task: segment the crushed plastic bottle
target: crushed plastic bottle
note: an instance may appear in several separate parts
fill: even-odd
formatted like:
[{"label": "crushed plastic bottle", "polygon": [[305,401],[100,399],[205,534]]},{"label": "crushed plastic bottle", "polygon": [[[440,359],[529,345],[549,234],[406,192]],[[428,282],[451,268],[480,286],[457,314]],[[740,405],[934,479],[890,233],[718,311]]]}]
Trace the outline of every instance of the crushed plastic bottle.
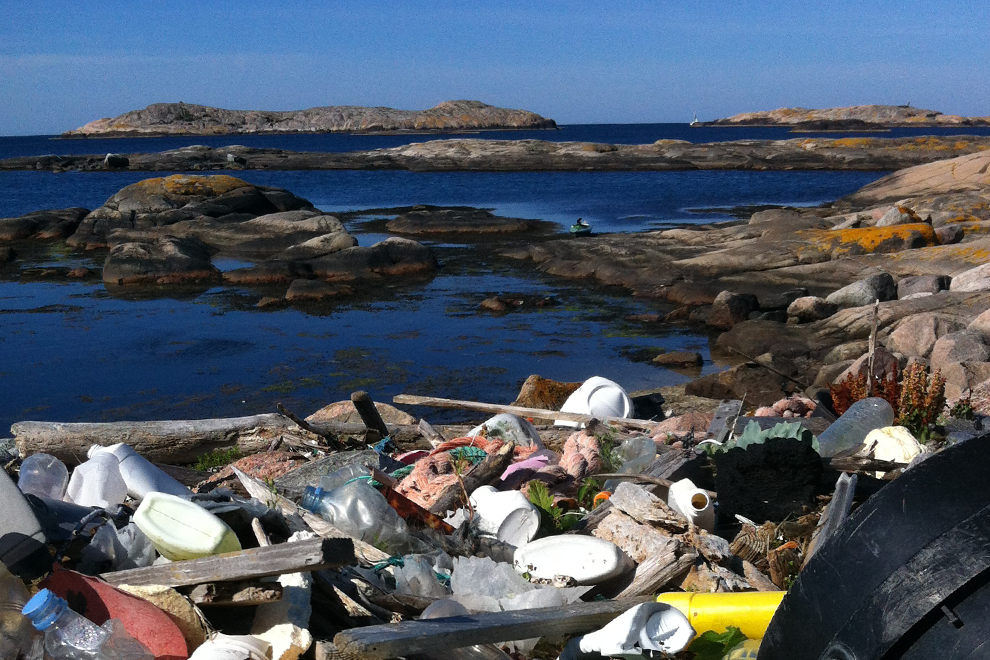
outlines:
[{"label": "crushed plastic bottle", "polygon": [[21,464],[18,482],[18,486],[23,493],[60,500],[64,497],[69,478],[68,471],[64,463],[57,458],[48,454],[40,453],[26,457]]},{"label": "crushed plastic bottle", "polygon": [[122,443],[118,443],[105,447],[94,445],[89,448],[88,455],[91,459],[96,453],[106,453],[115,457],[118,462],[118,468],[130,496],[136,499],[143,499],[149,492],[161,492],[188,499],[193,495],[191,491],[138,453],[129,445]]},{"label": "crushed plastic bottle", "polygon": [[818,437],[819,452],[823,457],[828,458],[856,449],[864,443],[866,437],[871,431],[893,425],[894,411],[886,400],[876,397],[871,397],[855,402]]},{"label": "crushed plastic bottle", "polygon": [[123,503],[127,494],[127,487],[120,473],[117,457],[105,452],[96,452],[89,460],[76,467],[72,474],[67,487],[66,498],[73,503],[85,506],[94,506],[106,509]]},{"label": "crushed plastic bottle", "polygon": [[54,660],[154,660],[154,655],[142,644],[128,634],[118,620],[112,619],[99,626],[68,608],[67,602],[47,589],[42,589],[25,604],[22,611],[36,629],[43,632],[45,651]]}]

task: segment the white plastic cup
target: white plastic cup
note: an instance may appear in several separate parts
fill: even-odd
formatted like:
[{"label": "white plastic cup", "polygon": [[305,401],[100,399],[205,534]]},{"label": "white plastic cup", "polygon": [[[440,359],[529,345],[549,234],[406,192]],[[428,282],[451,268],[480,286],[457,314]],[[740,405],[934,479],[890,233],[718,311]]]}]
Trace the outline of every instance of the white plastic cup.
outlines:
[{"label": "white plastic cup", "polygon": [[172,561],[191,559],[242,550],[235,533],[218,517],[189,500],[159,492],[152,492],[145,497],[134,514],[133,521],[150,540],[161,555]]},{"label": "white plastic cup", "polygon": [[48,454],[38,453],[27,457],[21,463],[18,482],[18,486],[23,493],[58,500],[63,500],[69,478],[68,471],[64,463],[57,458]]},{"label": "white plastic cup", "polygon": [[127,495],[127,487],[121,475],[116,457],[111,454],[103,452],[95,452],[89,460],[76,467],[71,476],[66,493],[66,500],[79,505],[100,507],[106,509],[123,503]]},{"label": "white plastic cup", "polygon": [[118,462],[119,471],[127,487],[127,492],[132,498],[143,499],[149,492],[161,492],[188,499],[192,495],[191,491],[138,453],[129,445],[122,443],[119,443],[105,447],[94,445],[89,448],[87,455],[91,458],[98,453],[106,453],[115,457]]}]

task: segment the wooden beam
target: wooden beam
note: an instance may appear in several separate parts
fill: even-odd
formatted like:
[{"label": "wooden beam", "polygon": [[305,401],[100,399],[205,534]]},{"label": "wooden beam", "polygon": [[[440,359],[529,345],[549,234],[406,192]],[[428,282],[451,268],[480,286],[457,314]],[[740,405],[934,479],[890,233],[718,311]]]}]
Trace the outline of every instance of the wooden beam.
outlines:
[{"label": "wooden beam", "polygon": [[699,553],[689,550],[678,557],[673,552],[662,556],[651,556],[637,566],[628,585],[616,594],[616,598],[627,598],[656,593],[664,587],[667,583],[688,571],[697,559]]},{"label": "wooden beam", "polygon": [[377,431],[382,438],[389,436],[389,431],[369,394],[365,391],[356,391],[351,394],[351,401],[367,429]]},{"label": "wooden beam", "polygon": [[458,400],[401,394],[393,397],[393,402],[401,404],[427,406],[468,410],[495,414],[508,413],[523,417],[551,418],[556,420],[586,423],[593,420],[644,429],[652,429],[656,427],[657,421],[617,417],[601,417],[590,415],[552,411],[541,409]]},{"label": "wooden beam", "polygon": [[252,606],[267,603],[276,602],[282,599],[283,591],[282,585],[277,582],[241,581],[237,582],[214,582],[197,585],[189,593],[189,599],[199,607],[220,606]]},{"label": "wooden beam", "polygon": [[728,438],[734,427],[735,420],[740,415],[742,407],[742,401],[738,400],[723,400],[717,409],[706,433],[704,439],[714,441],[719,444],[723,444]]},{"label": "wooden beam", "polygon": [[253,579],[283,574],[337,568],[355,563],[354,547],[350,539],[315,539],[306,541],[287,543],[160,565],[101,574],[101,578],[112,585],[127,584],[137,586],[149,585],[180,586],[194,585],[203,583]]},{"label": "wooden beam", "polygon": [[606,601],[581,602],[561,607],[541,608],[412,621],[347,630],[337,634],[334,639],[334,645],[344,656],[359,656],[375,660],[381,660],[425,652],[435,652],[460,647],[545,636],[557,636],[575,633],[584,633],[600,628],[630,608],[653,600],[652,596]]}]

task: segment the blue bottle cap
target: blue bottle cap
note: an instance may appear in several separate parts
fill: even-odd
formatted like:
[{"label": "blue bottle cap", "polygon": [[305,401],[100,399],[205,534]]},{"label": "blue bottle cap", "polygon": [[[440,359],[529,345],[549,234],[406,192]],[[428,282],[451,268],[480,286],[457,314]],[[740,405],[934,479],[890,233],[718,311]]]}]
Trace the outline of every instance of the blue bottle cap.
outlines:
[{"label": "blue bottle cap", "polygon": [[28,618],[37,630],[43,631],[49,628],[68,608],[67,601],[47,589],[42,589],[27,602],[22,609],[22,614]]}]

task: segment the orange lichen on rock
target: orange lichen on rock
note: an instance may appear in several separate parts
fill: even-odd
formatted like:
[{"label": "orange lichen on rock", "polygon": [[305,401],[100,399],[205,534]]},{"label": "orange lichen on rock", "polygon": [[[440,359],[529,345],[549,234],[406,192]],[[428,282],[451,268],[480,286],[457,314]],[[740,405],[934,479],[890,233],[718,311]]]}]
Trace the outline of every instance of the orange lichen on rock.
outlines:
[{"label": "orange lichen on rock", "polygon": [[247,182],[229,175],[215,175],[209,176],[176,174],[166,177],[159,177],[146,179],[133,184],[134,188],[143,189],[149,193],[165,193],[173,195],[179,195],[218,196],[236,189],[249,186]]},{"label": "orange lichen on rock", "polygon": [[806,230],[797,233],[810,242],[810,246],[822,252],[830,252],[833,257],[881,252],[897,252],[902,250],[939,245],[939,241],[932,227],[926,223],[912,223],[897,226],[853,228],[838,230]]},{"label": "orange lichen on rock", "polygon": [[828,146],[837,147],[858,147],[872,145],[878,141],[874,138],[861,137],[851,138],[839,138],[832,141]]}]

